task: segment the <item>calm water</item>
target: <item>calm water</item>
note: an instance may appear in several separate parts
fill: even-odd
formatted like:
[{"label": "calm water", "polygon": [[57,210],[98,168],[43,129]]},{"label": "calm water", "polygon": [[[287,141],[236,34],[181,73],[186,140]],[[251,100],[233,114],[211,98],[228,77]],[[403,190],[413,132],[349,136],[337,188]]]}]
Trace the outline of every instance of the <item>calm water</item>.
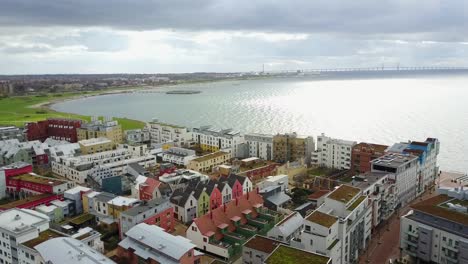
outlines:
[{"label": "calm water", "polygon": [[108,95],[58,103],[53,108],[61,111],[91,115],[119,116],[143,120],[157,118],[162,121],[193,127],[209,124],[224,128],[231,127],[244,132],[259,132],[263,133],[292,132],[315,136],[323,132],[330,136],[352,140],[388,144],[399,141],[414,140],[424,140],[428,137],[438,137],[441,142],[440,166],[444,170],[468,171],[468,75],[459,74],[453,75],[419,76],[404,76],[388,78],[336,78],[320,80],[313,77],[239,81],[231,81],[160,88],[161,91],[180,89],[187,90],[199,90],[203,93],[191,95],[168,95],[164,93]]}]

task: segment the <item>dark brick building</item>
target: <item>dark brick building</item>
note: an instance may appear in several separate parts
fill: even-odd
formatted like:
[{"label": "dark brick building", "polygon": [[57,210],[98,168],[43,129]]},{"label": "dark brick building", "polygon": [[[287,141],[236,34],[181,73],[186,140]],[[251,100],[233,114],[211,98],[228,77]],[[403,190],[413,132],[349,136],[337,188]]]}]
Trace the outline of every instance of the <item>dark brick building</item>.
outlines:
[{"label": "dark brick building", "polygon": [[65,140],[73,143],[78,141],[77,136],[77,129],[81,127],[82,123],[82,120],[66,119],[48,119],[42,121],[27,123],[25,127],[26,129],[26,136],[29,141],[34,140],[39,140],[43,142],[49,137],[54,139],[61,140]]},{"label": "dark brick building", "polygon": [[362,142],[353,147],[352,151],[351,160],[351,172],[355,174],[365,173],[371,171],[371,166],[370,161],[385,155],[385,150],[389,147],[385,145],[374,144]]}]

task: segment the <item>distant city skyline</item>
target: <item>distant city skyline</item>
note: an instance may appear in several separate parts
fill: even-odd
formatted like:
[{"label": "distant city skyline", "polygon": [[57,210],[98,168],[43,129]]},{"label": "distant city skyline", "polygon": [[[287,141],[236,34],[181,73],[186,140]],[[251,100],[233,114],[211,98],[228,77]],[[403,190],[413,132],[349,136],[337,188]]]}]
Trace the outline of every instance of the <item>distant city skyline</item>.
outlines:
[{"label": "distant city skyline", "polygon": [[261,71],[263,63],[266,70],[278,70],[291,69],[396,66],[439,66],[464,67],[468,58],[468,18],[464,15],[468,10],[468,4],[464,1],[425,1],[407,0],[379,1],[363,0],[350,2],[341,0],[317,1],[296,0],[287,2],[259,1],[135,1],[115,0],[111,1],[3,0],[0,11],[0,74],[109,73],[170,73],[193,72],[232,72]]}]

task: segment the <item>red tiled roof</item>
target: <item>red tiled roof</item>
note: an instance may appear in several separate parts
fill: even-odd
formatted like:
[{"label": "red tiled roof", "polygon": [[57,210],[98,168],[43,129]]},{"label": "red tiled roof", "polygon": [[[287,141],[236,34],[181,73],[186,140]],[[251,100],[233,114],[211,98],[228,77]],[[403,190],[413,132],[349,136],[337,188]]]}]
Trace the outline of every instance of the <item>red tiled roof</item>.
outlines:
[{"label": "red tiled roof", "polygon": [[160,188],[159,187],[161,184],[162,183],[158,180],[151,178],[147,178],[144,184],[141,185],[141,191],[147,193],[152,194],[156,188]]},{"label": "red tiled roof", "polygon": [[258,204],[263,204],[263,199],[256,191],[252,191],[248,195],[244,195],[238,199],[230,202],[225,205],[215,209],[209,212],[203,216],[195,219],[194,221],[201,233],[205,235],[213,232],[216,240],[220,240],[223,236],[219,230],[218,226],[223,226],[227,225],[227,230],[231,232],[236,229],[231,219],[234,218],[240,218],[240,224],[247,224],[247,217],[241,212],[247,210],[251,210],[250,216],[255,219],[258,215],[254,206]]}]

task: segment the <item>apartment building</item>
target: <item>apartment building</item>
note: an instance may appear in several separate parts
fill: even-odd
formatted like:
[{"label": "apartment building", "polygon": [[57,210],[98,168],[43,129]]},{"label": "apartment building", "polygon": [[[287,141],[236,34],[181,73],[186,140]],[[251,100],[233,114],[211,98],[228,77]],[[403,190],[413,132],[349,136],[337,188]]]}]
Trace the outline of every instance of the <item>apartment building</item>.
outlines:
[{"label": "apartment building", "polygon": [[304,159],[306,163],[309,163],[311,159],[311,152],[315,149],[315,145],[314,138],[310,136],[302,136],[295,133],[289,134],[278,134],[273,137],[273,160],[280,163],[292,162]]},{"label": "apartment building", "polygon": [[274,155],[273,150],[273,135],[253,133],[244,135],[245,141],[247,144],[249,157],[256,157],[265,160],[273,160]]},{"label": "apartment building", "polygon": [[395,212],[395,208],[397,204],[397,190],[395,182],[389,179],[389,173],[383,172],[368,172],[355,176],[354,177],[350,185],[360,189],[362,194],[367,195],[372,206],[372,227],[374,228],[384,221],[390,218],[391,215]]},{"label": "apartment building", "polygon": [[50,194],[63,194],[65,191],[74,186],[73,182],[66,181],[54,178],[40,176],[34,173],[30,172],[21,175],[11,176],[6,179],[6,193],[11,197],[20,195],[20,193],[23,195]]},{"label": "apartment building", "polygon": [[116,144],[123,143],[123,135],[121,125],[119,125],[117,121],[113,121],[111,117],[105,117],[104,120],[100,120],[96,117],[92,117],[91,123],[83,123],[80,128],[77,128],[77,133],[78,141],[83,140],[102,137],[107,138]]},{"label": "apartment building", "polygon": [[88,176],[93,169],[98,165],[100,168],[99,172],[104,173],[109,176],[109,171],[118,174],[123,173],[128,164],[137,163],[146,168],[156,165],[156,157],[145,152],[145,146],[132,147],[128,148],[124,146],[115,150],[114,150],[91,154],[74,157],[58,157],[56,160],[52,161],[52,172],[56,174],[76,182],[79,183],[84,183],[88,181]]},{"label": "apartment building", "polygon": [[57,237],[45,241],[42,243],[34,247],[40,255],[43,261],[39,263],[61,263],[74,264],[89,263],[112,264],[116,264],[116,263],[101,253],[95,250],[87,244],[87,243],[71,237]]},{"label": "apartment building", "polygon": [[177,165],[183,166],[187,166],[191,160],[195,159],[196,157],[196,153],[194,150],[183,148],[176,147],[172,147],[167,150],[167,151],[163,152],[162,157],[163,162],[168,162]]},{"label": "apartment building", "polygon": [[407,214],[401,217],[400,228],[400,248],[405,255],[409,255],[415,263],[447,263],[451,264],[460,263],[468,263],[468,215],[467,211],[468,197],[468,191],[462,187],[451,189],[439,189],[439,195],[417,203],[411,206],[411,211]]},{"label": "apartment building", "polygon": [[218,152],[211,153],[191,160],[188,165],[187,169],[199,172],[211,172],[216,166],[224,164],[228,162],[231,158],[231,153],[222,151],[216,151]]},{"label": "apartment building", "polygon": [[24,130],[14,126],[0,126],[0,140],[17,139],[20,141],[24,141],[25,139]]},{"label": "apartment building", "polygon": [[114,142],[107,138],[101,137],[97,138],[93,138],[85,140],[82,140],[78,141],[79,147],[80,145],[81,154],[84,155],[92,154],[107,151],[113,150],[116,146]]},{"label": "apartment building", "polygon": [[355,263],[370,241],[372,224],[372,212],[368,197],[362,194],[360,189],[346,185],[341,185],[325,197],[324,203],[304,219],[304,229],[299,238],[291,241],[291,246],[297,247],[307,251],[325,255],[331,258],[333,263]]},{"label": "apartment building", "polygon": [[123,133],[125,133],[125,138],[127,143],[131,145],[145,144],[150,143],[150,131],[146,128],[142,129],[139,129],[127,130]]},{"label": "apartment building", "polygon": [[437,164],[437,157],[439,153],[440,146],[440,142],[435,138],[427,138],[425,142],[415,141],[410,141],[407,143],[399,143],[395,144],[387,149],[387,152],[391,153],[410,154],[418,157],[419,167],[418,172],[420,179],[420,184],[417,191],[419,195],[431,186],[433,185],[435,180],[438,175],[439,171]]},{"label": "apartment building", "polygon": [[194,128],[192,132],[192,141],[194,142],[204,151],[214,152],[221,151],[229,152],[232,157],[241,157],[243,153],[242,149],[240,147],[241,144],[245,143],[245,140],[241,133],[232,129],[223,129],[215,128],[211,126],[203,126],[199,128]]},{"label": "apartment building", "polygon": [[175,146],[181,147],[185,145],[188,141],[192,139],[192,135],[190,131],[186,127],[169,124],[161,122],[156,119],[154,119],[146,124],[146,128],[149,132],[150,136],[151,144],[157,144],[173,142]]},{"label": "apartment building", "polygon": [[336,169],[342,170],[346,170],[351,168],[351,162],[352,150],[356,142],[328,137],[323,133],[317,137],[317,148],[312,154],[312,164],[318,166]]},{"label": "apartment building", "polygon": [[386,150],[389,146],[376,144],[362,142],[357,144],[352,147],[351,160],[351,172],[356,175],[372,171],[371,170],[371,161],[380,157],[384,155]]},{"label": "apartment building", "polygon": [[20,261],[26,261],[26,263],[35,263],[35,259],[31,259],[30,255],[23,254],[23,253],[19,248],[21,244],[38,237],[40,233],[48,229],[49,229],[49,218],[45,215],[38,212],[27,209],[18,209],[14,208],[6,211],[0,212],[0,250],[3,254],[0,258],[5,264],[12,264],[25,263]]},{"label": "apartment building", "polygon": [[410,154],[405,154],[389,153],[379,158],[371,161],[372,168],[372,172],[380,172],[389,173],[388,178],[396,184],[397,194],[397,205],[399,204],[402,206],[407,204],[416,198],[418,194],[418,190],[422,188],[423,183],[422,178],[419,173],[419,166],[418,157]]},{"label": "apartment building", "polygon": [[173,209],[169,203],[169,199],[158,198],[148,201],[144,201],[139,205],[135,206],[120,213],[120,218],[119,225],[121,238],[132,228],[137,225],[141,223],[145,223],[149,225],[156,225],[168,232],[173,232],[175,224],[174,217]]},{"label": "apartment building", "polygon": [[74,143],[78,141],[77,129],[80,128],[83,122],[81,120],[71,119],[47,118],[49,119],[36,122],[32,122],[25,124],[25,129],[27,140],[30,141],[38,140],[44,142],[48,138],[59,140],[64,140],[69,142]]}]

